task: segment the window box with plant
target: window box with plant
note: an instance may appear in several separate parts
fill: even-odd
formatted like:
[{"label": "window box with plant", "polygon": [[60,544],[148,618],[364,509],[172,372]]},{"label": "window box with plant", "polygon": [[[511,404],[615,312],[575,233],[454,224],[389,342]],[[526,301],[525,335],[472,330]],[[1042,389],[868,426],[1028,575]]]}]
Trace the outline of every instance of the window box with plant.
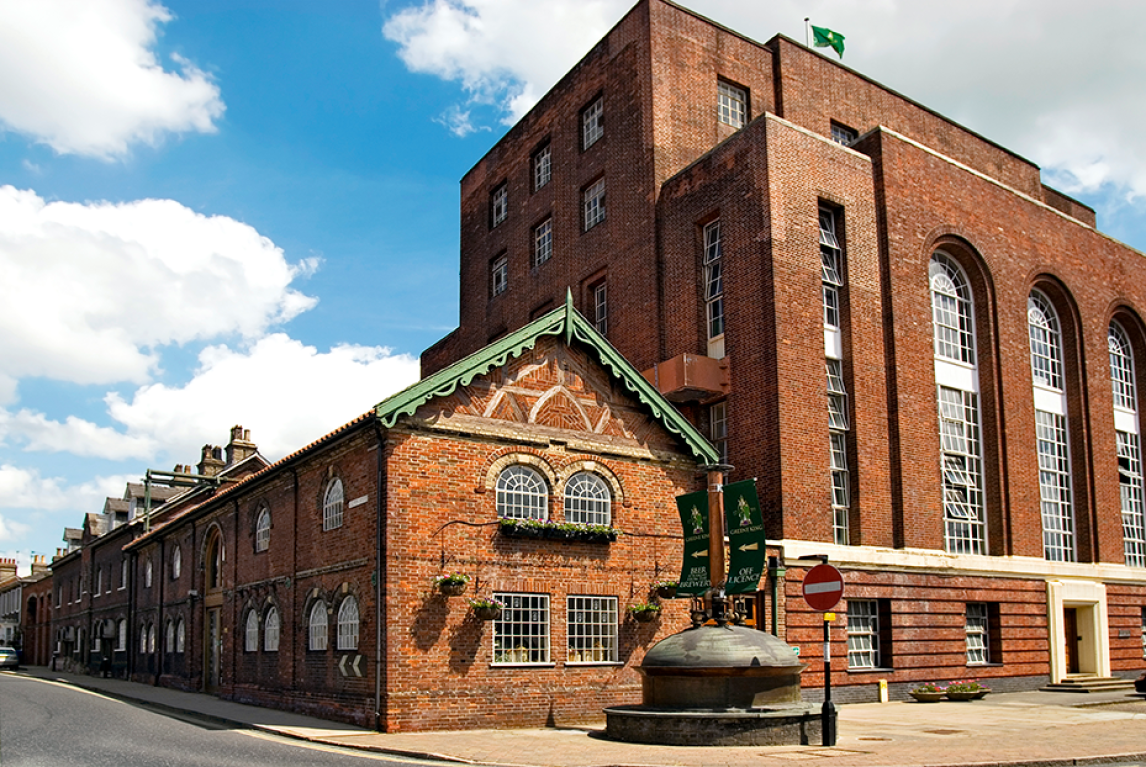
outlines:
[{"label": "window box with plant", "polygon": [[638,622],[646,623],[655,620],[662,610],[661,606],[653,603],[637,603],[628,607],[628,613]]},{"label": "window box with plant", "polygon": [[479,620],[486,621],[492,621],[497,619],[500,615],[505,603],[498,599],[491,597],[473,597],[467,601],[474,614]]},{"label": "window box with plant", "polygon": [[499,530],[502,535],[513,538],[536,538],[597,543],[605,543],[615,541],[620,533],[618,529],[605,525],[585,524],[547,520],[502,518],[499,522]]},{"label": "window box with plant", "polygon": [[938,702],[943,699],[945,693],[945,689],[933,683],[929,682],[916,687],[908,692],[916,701],[923,702]]},{"label": "window box with plant", "polygon": [[459,596],[464,593],[471,576],[461,573],[454,572],[449,574],[435,576],[434,581],[434,585],[445,597]]}]

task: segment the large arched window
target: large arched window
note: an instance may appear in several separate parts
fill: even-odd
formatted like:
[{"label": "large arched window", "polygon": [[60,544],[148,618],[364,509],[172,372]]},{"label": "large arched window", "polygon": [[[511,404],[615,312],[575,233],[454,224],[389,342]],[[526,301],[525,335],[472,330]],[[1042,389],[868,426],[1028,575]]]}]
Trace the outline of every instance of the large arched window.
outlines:
[{"label": "large arched window", "polygon": [[171,571],[171,575],[172,579],[179,579],[181,575],[182,560],[181,549],[179,546],[175,546],[172,552]]},{"label": "large arched window", "polygon": [[184,620],[181,616],[177,622],[176,626],[175,649],[175,653],[183,653],[185,649],[185,637],[186,633]]},{"label": "large arched window", "polygon": [[330,481],[324,494],[323,505],[323,530],[330,530],[340,527],[343,523],[343,508],[344,494],[343,485],[340,479],[336,478]]},{"label": "large arched window", "polygon": [[276,607],[272,606],[267,611],[264,624],[264,650],[270,652],[278,651],[279,647],[280,631],[281,627],[279,613]]},{"label": "large arched window", "polygon": [[168,618],[165,625],[165,645],[163,649],[165,653],[172,653],[175,649],[175,623],[172,619]]},{"label": "large arched window", "polygon": [[1116,321],[1111,323],[1108,334],[1108,342],[1117,446],[1121,508],[1124,537],[1124,562],[1130,567],[1146,567],[1146,510],[1144,502],[1139,415],[1137,408],[1135,365],[1129,338],[1124,328]]},{"label": "large arched window", "polygon": [[328,643],[328,626],[326,604],[320,600],[314,603],[310,610],[308,624],[308,646],[309,650],[326,651]]},{"label": "large arched window", "polygon": [[611,494],[608,485],[600,476],[587,472],[578,472],[569,478],[565,485],[564,502],[564,517],[566,522],[597,525],[611,525]]},{"label": "large arched window", "polygon": [[1047,297],[1039,291],[1032,291],[1028,300],[1028,318],[1032,372],[1033,376],[1042,525],[1045,558],[1052,561],[1076,561],[1075,534],[1066,398],[1064,390],[1062,333],[1057,312]]},{"label": "large arched window", "polygon": [[940,251],[934,254],[929,265],[933,327],[934,365],[936,382],[940,441],[940,472],[943,502],[946,551],[952,553],[985,554],[986,550],[979,408],[979,391],[972,294],[968,281],[961,267],[948,255]]},{"label": "large arched window", "polygon": [[262,507],[257,516],[255,530],[255,551],[258,552],[266,551],[269,547],[271,523],[271,516],[268,508]]},{"label": "large arched window", "polygon": [[337,634],[337,650],[354,650],[358,649],[359,625],[359,612],[356,600],[353,596],[348,596],[342,602],[338,611]]},{"label": "large arched window", "polygon": [[496,488],[496,503],[498,516],[502,518],[519,519],[536,519],[543,520],[548,518],[548,487],[540,474],[530,467],[521,465],[512,465],[503,470],[498,478]]},{"label": "large arched window", "polygon": [[254,609],[248,610],[245,625],[245,636],[244,649],[248,652],[254,652],[258,650],[259,643],[258,641],[259,625],[258,614]]}]

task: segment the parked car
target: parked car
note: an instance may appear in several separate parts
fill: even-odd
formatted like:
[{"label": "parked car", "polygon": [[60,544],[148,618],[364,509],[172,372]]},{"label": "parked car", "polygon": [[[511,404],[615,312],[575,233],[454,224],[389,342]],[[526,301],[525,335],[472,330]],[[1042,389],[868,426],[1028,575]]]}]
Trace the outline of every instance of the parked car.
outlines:
[{"label": "parked car", "polygon": [[11,647],[5,646],[0,646],[0,668],[15,668],[19,666],[19,656],[17,650]]}]

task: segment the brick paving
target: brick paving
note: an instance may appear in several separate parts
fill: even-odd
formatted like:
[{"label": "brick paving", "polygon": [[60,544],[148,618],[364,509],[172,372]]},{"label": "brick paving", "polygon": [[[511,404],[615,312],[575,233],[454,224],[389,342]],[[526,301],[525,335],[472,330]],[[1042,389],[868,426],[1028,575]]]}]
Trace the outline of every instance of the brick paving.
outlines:
[{"label": "brick paving", "polygon": [[614,743],[603,738],[603,724],[567,729],[483,730],[383,734],[340,723],[220,700],[211,696],[117,680],[52,672],[44,667],[30,667],[18,673],[54,680],[172,711],[185,712],[225,723],[338,746],[468,763],[530,767],[746,767],[767,761],[777,764],[820,763],[834,767],[942,767],[960,765],[1071,765],[1113,761],[1146,762],[1146,698],[1127,692],[1093,694],[1027,693],[995,694],[976,702],[853,704],[840,707],[839,741],[834,748],[819,746],[697,748]]}]

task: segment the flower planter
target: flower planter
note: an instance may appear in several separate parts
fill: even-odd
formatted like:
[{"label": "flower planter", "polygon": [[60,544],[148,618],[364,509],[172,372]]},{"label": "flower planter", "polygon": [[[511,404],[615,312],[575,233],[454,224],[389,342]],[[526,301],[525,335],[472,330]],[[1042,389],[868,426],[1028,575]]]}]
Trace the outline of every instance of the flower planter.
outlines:
[{"label": "flower planter", "polygon": [[634,611],[631,613],[637,622],[646,623],[654,621],[657,617],[660,611],[648,610],[643,610],[641,611]]},{"label": "flower planter", "polygon": [[987,689],[982,689],[975,692],[974,700],[978,700],[983,698],[991,691]]},{"label": "flower planter", "polygon": [[465,593],[467,586],[466,582],[462,581],[447,581],[439,582],[439,590],[444,596],[449,597],[459,596]]},{"label": "flower planter", "polygon": [[944,692],[910,691],[910,695],[918,702],[938,702],[942,700],[945,694]]},{"label": "flower planter", "polygon": [[473,612],[478,619],[484,621],[491,621],[495,620],[500,616],[501,608],[494,606],[490,606],[486,607],[474,607]]},{"label": "flower planter", "polygon": [[672,599],[676,598],[677,586],[661,586],[656,588],[656,595],[662,599]]},{"label": "flower planter", "polygon": [[975,700],[979,695],[980,691],[947,691],[945,694],[948,699],[954,701],[968,701]]}]

